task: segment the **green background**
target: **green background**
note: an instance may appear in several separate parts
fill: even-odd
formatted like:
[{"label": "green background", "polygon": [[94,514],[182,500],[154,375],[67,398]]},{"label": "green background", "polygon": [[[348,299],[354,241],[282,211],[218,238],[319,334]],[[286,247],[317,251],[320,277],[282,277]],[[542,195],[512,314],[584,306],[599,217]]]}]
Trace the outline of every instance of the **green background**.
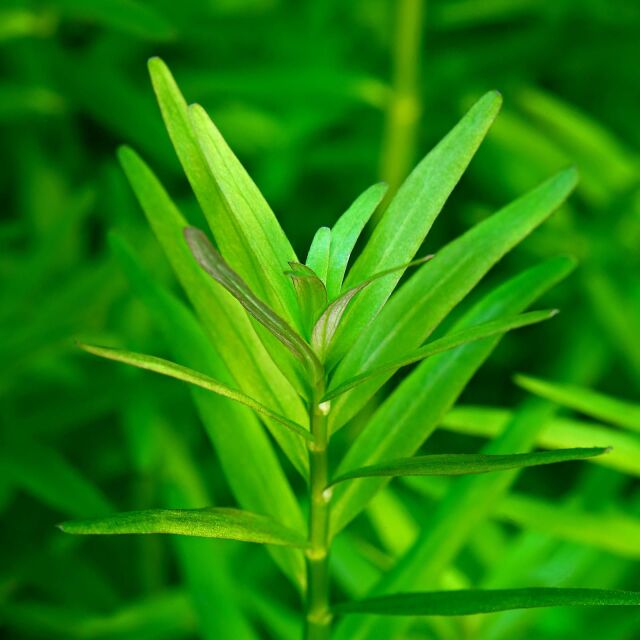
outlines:
[{"label": "green background", "polygon": [[[169,65],[188,100],[203,105],[266,196],[299,255],[304,255],[317,226],[331,226],[361,190],[383,178],[394,189],[408,171],[454,124],[475,99],[494,87],[504,95],[504,109],[420,252],[430,252],[559,169],[573,163],[580,169],[580,185],[567,205],[492,271],[482,289],[540,258],[569,253],[580,260],[577,271],[547,297],[563,313],[535,331],[509,336],[463,394],[461,402],[513,408],[525,395],[511,380],[516,371],[570,380],[637,403],[640,386],[640,5],[626,0],[374,0],[295,2],[272,0],[52,0],[48,2],[3,0],[0,6],[0,356],[0,512],[0,638],[182,638],[226,636],[225,608],[211,597],[211,619],[203,621],[194,600],[208,598],[206,560],[219,552],[224,598],[239,604],[262,637],[296,637],[298,600],[262,549],[204,541],[193,547],[204,561],[185,567],[180,550],[164,538],[71,539],[52,526],[61,519],[160,505],[171,492],[163,451],[176,451],[174,470],[194,492],[224,506],[234,501],[184,386],[82,355],[72,340],[89,339],[161,355],[168,352],[157,324],[134,293],[107,244],[108,231],[116,229],[131,241],[154,279],[177,290],[167,265],[116,162],[117,146],[131,144],[153,167],[195,225],[205,226],[164,130],[147,75],[146,59],[159,54]],[[506,520],[491,520],[468,543],[447,575],[451,585],[570,585],[638,588],[637,551],[605,544],[581,544]],[[504,614],[415,625],[415,638],[638,638],[640,615],[630,610],[555,611]],[[609,511],[640,517],[634,467],[629,473],[583,464],[523,472],[515,490],[588,509],[622,537],[637,534],[608,522]],[[425,503],[407,493],[402,514],[388,514],[384,525],[371,514],[355,522],[364,560],[338,579],[337,592],[388,566],[399,551],[385,538],[385,525],[409,535]],[[429,442],[429,450],[477,450],[484,440],[442,429]],[[200,589],[185,588],[184,572],[202,572]]]}]

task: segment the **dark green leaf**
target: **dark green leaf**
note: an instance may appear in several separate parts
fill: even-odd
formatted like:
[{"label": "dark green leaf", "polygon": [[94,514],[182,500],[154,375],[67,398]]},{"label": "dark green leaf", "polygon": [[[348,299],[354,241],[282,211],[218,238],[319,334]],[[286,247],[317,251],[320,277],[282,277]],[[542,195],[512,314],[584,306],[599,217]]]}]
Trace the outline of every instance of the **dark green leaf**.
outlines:
[{"label": "dark green leaf", "polygon": [[304,329],[306,337],[310,337],[312,328],[319,317],[327,305],[327,291],[323,282],[310,267],[294,262],[290,262],[291,271],[286,272],[293,282],[301,312],[302,325]]}]

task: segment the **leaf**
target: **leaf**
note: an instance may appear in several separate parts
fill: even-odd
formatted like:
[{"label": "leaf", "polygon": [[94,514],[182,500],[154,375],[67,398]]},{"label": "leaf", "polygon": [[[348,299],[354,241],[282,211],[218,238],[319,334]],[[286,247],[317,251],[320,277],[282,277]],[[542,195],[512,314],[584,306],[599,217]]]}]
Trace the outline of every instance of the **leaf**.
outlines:
[{"label": "leaf", "polygon": [[315,352],[321,360],[325,359],[337,331],[340,326],[341,320],[351,301],[358,293],[377,280],[397,271],[422,264],[432,259],[432,254],[403,265],[397,266],[374,275],[342,294],[327,307],[313,328],[311,342]]},{"label": "leaf", "polygon": [[329,264],[331,245],[333,241],[331,230],[326,227],[322,227],[317,230],[312,241],[307,257],[306,264],[319,278],[326,285]]},{"label": "leaf", "polygon": [[[389,205],[367,244],[351,269],[345,281],[345,287],[349,288],[371,276],[375,272],[409,260],[414,256],[444,204],[468,165],[497,114],[501,105],[501,97],[496,91],[484,95],[459,122],[417,166],[403,184]],[[392,277],[386,278],[367,291],[354,306],[352,323],[339,336],[336,358],[349,349],[367,325],[371,322],[395,287],[401,276],[401,272]]]},{"label": "leaf", "polygon": [[[242,508],[267,515],[293,529],[302,531],[306,525],[298,502],[270,438],[254,413],[245,406],[192,385],[191,392],[205,429],[216,451],[223,472],[232,493]],[[227,384],[233,381],[224,363],[192,313],[182,302],[159,285],[157,281],[141,268],[133,253],[122,240],[112,236],[111,243],[116,255],[135,291],[157,321],[174,358]],[[304,559],[298,549],[271,546],[268,550],[285,574],[299,590],[304,590],[306,577]],[[285,436],[302,449],[303,458],[293,458],[302,461],[308,460],[306,445],[296,434],[282,428],[275,422],[267,420],[277,441],[286,444]],[[171,506],[200,507],[211,502],[207,499],[195,505],[186,495],[180,495],[180,500]],[[197,277],[201,276],[208,287],[214,283],[194,264]],[[242,362],[242,342],[236,352],[236,358]],[[171,445],[162,449],[171,449],[175,458],[176,445]],[[245,378],[251,378],[254,371],[247,371]],[[240,307],[241,321],[247,316]],[[278,381],[274,374],[273,383],[275,389]],[[225,343],[217,347],[224,352]],[[179,244],[186,249],[185,242]],[[216,320],[221,323],[225,317]]]},{"label": "leaf", "polygon": [[[152,58],[149,62],[150,75],[166,126],[180,161],[224,257],[258,295],[262,296],[282,315],[290,321],[289,315],[295,308],[294,291],[282,274],[289,261],[295,261],[296,257],[276,219],[256,187],[201,108],[189,109],[168,68],[159,58]],[[198,127],[198,135],[194,131],[194,125]]]},{"label": "leaf", "polygon": [[331,485],[347,480],[366,477],[385,476],[393,477],[402,476],[453,476],[484,473],[571,461],[581,460],[601,455],[608,452],[608,448],[586,448],[563,449],[554,451],[499,455],[473,454],[438,454],[412,457],[364,467],[343,474],[332,480]]},{"label": "leaf", "polygon": [[279,316],[257,297],[253,293],[239,275],[232,270],[213,246],[203,232],[192,227],[187,227],[184,231],[185,237],[195,259],[205,271],[237,299],[247,312],[259,322],[302,362],[315,379],[319,379],[322,374],[320,364],[314,354],[303,339]]},{"label": "leaf", "polygon": [[155,509],[126,512],[107,517],[65,522],[58,525],[63,532],[71,534],[92,535],[142,534],[171,534],[211,538],[217,538],[259,543],[298,547],[304,547],[307,543],[303,536],[268,517],[250,512],[228,508],[187,509]]},{"label": "leaf", "polygon": [[[498,337],[464,345],[423,362],[404,380],[376,411],[366,428],[351,447],[339,466],[337,474],[341,475],[354,469],[391,459],[413,455],[434,430],[441,419],[451,407],[471,377],[498,344]],[[459,330],[521,311],[554,284],[563,278],[573,267],[573,262],[567,259],[558,259],[545,262],[516,276],[491,292],[464,316],[453,330]],[[337,486],[334,491],[332,510],[332,529],[335,534],[358,514],[380,487],[384,485],[385,480],[370,479]]]},{"label": "leaf", "polygon": [[519,375],[515,377],[516,384],[528,391],[548,400],[595,418],[635,432],[640,432],[640,405],[629,403],[592,390],[574,385],[550,382],[524,375]]},{"label": "leaf", "polygon": [[[183,229],[188,224],[153,173],[137,154],[125,147],[119,150],[120,162],[149,222],[179,281],[196,311],[201,325],[209,340],[217,347],[215,377],[222,380],[257,399],[260,403],[273,408],[293,421],[306,425],[308,420],[306,409],[294,388],[271,358],[245,310],[228,292],[216,284],[195,262],[184,239]],[[303,442],[291,432],[281,429],[278,424],[266,418],[265,423],[296,469],[306,478],[308,471],[308,455]],[[174,321],[174,327],[164,330],[174,344],[181,344],[180,337],[183,332],[179,321]],[[202,346],[192,350],[184,350],[182,361],[187,362],[203,351]],[[169,305],[175,315],[175,304]],[[148,283],[142,290],[148,289]]]},{"label": "leaf", "polygon": [[424,616],[453,616],[470,615],[517,609],[548,607],[603,606],[640,606],[640,592],[620,591],[603,589],[547,588],[527,588],[525,589],[439,591],[430,592],[396,594],[334,605],[332,609],[336,614],[355,613],[365,613],[379,615]]},{"label": "leaf", "polygon": [[312,440],[312,435],[308,430],[294,422],[274,412],[242,393],[227,387],[209,376],[158,357],[123,350],[84,344],[79,344],[81,348],[92,354],[171,377],[208,390],[241,403],[259,413],[267,416],[298,435],[308,440]]},{"label": "leaf", "polygon": [[[599,424],[559,417],[553,417],[543,425],[536,440],[536,445],[547,448],[561,448],[571,446],[612,445],[612,450],[608,455],[596,458],[595,462],[633,476],[640,476],[640,443],[635,435],[611,429]],[[442,420],[441,427],[448,430],[471,435],[476,437],[495,438],[501,433],[514,416],[509,410],[492,407],[456,406]]]},{"label": "leaf", "polygon": [[292,279],[300,307],[302,324],[306,337],[310,337],[312,328],[316,321],[327,305],[327,292],[323,282],[310,267],[298,263],[290,262],[291,270],[285,273]]},{"label": "leaf", "polygon": [[402,358],[392,362],[378,366],[355,377],[343,383],[334,389],[330,388],[323,400],[330,400],[353,388],[375,376],[384,373],[397,371],[401,367],[417,362],[467,343],[501,334],[511,330],[540,322],[555,316],[559,312],[556,310],[536,311],[485,323],[457,332],[451,333],[420,348]]},{"label": "leaf", "polygon": [[[564,200],[576,184],[576,169],[569,169],[558,174],[501,210],[440,250],[432,263],[416,272],[389,301],[376,319],[351,347],[343,362],[336,369],[334,384],[337,385],[379,363],[393,359],[396,355],[419,347],[447,315],[471,290],[495,263],[548,217]],[[356,413],[387,379],[386,374],[342,396],[334,405],[329,419],[332,430],[339,428]]]},{"label": "leaf", "polygon": [[331,231],[331,242],[326,282],[329,298],[333,299],[338,296],[341,290],[349,259],[358,239],[364,228],[387,192],[388,186],[382,182],[372,186],[360,195],[334,225]]}]

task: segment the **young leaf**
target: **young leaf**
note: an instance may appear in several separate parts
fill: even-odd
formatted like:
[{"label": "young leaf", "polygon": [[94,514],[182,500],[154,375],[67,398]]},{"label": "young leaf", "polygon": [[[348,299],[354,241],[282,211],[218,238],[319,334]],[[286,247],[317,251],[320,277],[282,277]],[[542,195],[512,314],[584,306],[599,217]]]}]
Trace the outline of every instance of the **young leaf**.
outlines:
[{"label": "young leaf", "polygon": [[[393,359],[396,355],[419,347],[453,308],[467,295],[495,263],[548,217],[564,200],[575,186],[577,177],[575,169],[569,169],[558,174],[474,227],[439,251],[431,264],[418,270],[392,298],[366,332],[360,335],[336,370],[334,384],[339,384],[379,363]],[[332,408],[330,419],[332,430],[337,429],[353,416],[387,379],[386,374],[340,397]]]},{"label": "young leaf", "polygon": [[158,357],[121,350],[85,344],[78,345],[86,351],[95,355],[141,368],[180,380],[208,390],[241,403],[259,413],[267,416],[298,435],[308,440],[312,439],[310,432],[300,425],[270,410],[245,394],[229,388],[209,376]]},{"label": "young leaf", "polygon": [[606,606],[640,606],[640,592],[621,591],[601,589],[547,588],[527,588],[523,589],[444,591],[396,594],[334,605],[332,609],[336,614],[357,613],[365,613],[379,615],[410,616],[453,616],[470,615],[510,610],[547,607]]},{"label": "young leaf", "polygon": [[213,246],[203,232],[192,227],[187,227],[184,231],[185,237],[195,259],[205,271],[238,300],[245,310],[266,328],[304,364],[310,372],[318,379],[321,374],[320,365],[315,355],[301,337],[285,321],[254,295],[242,278],[232,270]]},{"label": "young leaf", "polygon": [[329,298],[333,299],[337,297],[341,290],[344,277],[351,254],[361,233],[383,198],[388,188],[385,183],[379,183],[372,186],[360,195],[334,225],[331,231],[331,242],[326,282]]},{"label": "young leaf", "polygon": [[589,389],[573,385],[549,382],[524,375],[518,375],[515,379],[516,383],[523,388],[541,397],[597,419],[603,420],[620,427],[636,432],[640,432],[640,405],[629,403]]},{"label": "young leaf", "polygon": [[307,542],[303,536],[268,517],[251,512],[228,508],[206,508],[193,510],[163,509],[126,512],[102,518],[65,522],[58,525],[63,532],[71,534],[94,535],[137,534],[173,534],[200,537],[227,539],[258,543],[300,547],[306,546]]},{"label": "young leaf", "polygon": [[326,227],[322,227],[317,230],[310,246],[306,261],[306,266],[312,270],[324,284],[326,284],[329,264],[331,245],[333,241],[331,230]]},{"label": "young leaf", "polygon": [[[285,318],[293,320],[289,315],[296,307],[292,288],[282,274],[289,261],[297,259],[275,217],[257,188],[208,118],[199,108],[190,110],[167,66],[158,57],[149,60],[149,72],[167,130],[189,181],[225,259],[239,272],[253,290],[263,297]],[[198,126],[198,133],[194,132],[194,126]]]},{"label": "young leaf", "polygon": [[321,360],[325,359],[334,337],[340,325],[343,316],[352,299],[370,284],[394,272],[422,264],[432,259],[433,255],[429,255],[413,261],[375,274],[342,294],[328,306],[313,328],[311,342],[315,352]]},{"label": "young leaf", "polygon": [[327,291],[323,282],[310,267],[298,263],[290,262],[291,271],[286,272],[293,282],[301,312],[301,319],[303,328],[307,337],[311,335],[311,330],[320,315],[327,305]]},{"label": "young leaf", "polygon": [[324,399],[330,400],[380,374],[397,371],[401,367],[420,361],[432,356],[467,343],[504,333],[513,329],[531,325],[548,319],[557,314],[557,310],[531,312],[488,322],[466,329],[451,333],[420,348],[395,361],[380,365],[355,377],[328,391]]},{"label": "young leaf", "polygon": [[381,476],[395,477],[400,476],[452,476],[484,473],[529,467],[591,458],[608,452],[608,448],[585,448],[563,449],[554,451],[499,455],[473,454],[438,454],[412,457],[364,467],[343,474],[332,480],[331,485],[347,480],[359,478]]},{"label": "young leaf", "polygon": [[[389,205],[367,244],[346,278],[345,287],[349,288],[371,276],[375,272],[409,260],[414,256],[443,206],[471,160],[500,109],[502,100],[498,92],[489,92],[482,97],[459,122],[417,166],[403,184]],[[348,328],[340,333],[337,356],[346,351],[376,315],[397,284],[402,272],[378,282],[362,296],[354,306],[353,319]]]}]

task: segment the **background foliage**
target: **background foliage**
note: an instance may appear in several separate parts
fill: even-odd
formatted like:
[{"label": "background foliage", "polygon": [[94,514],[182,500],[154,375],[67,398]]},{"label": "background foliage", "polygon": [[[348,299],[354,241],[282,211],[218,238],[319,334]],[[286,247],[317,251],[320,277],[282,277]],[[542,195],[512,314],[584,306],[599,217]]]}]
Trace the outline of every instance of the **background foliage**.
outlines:
[{"label": "background foliage", "polygon": [[[557,320],[507,337],[429,442],[427,451],[475,450],[522,407],[547,425],[537,439],[544,446],[616,445],[607,464],[525,470],[508,494],[492,500],[491,485],[480,492],[482,508],[469,514],[454,483],[402,481],[380,496],[356,522],[352,538],[363,558],[336,551],[337,593],[359,596],[413,542],[426,509],[447,503],[458,516],[434,522],[448,531],[462,521],[473,522],[460,547],[436,567],[442,587],[579,586],[638,588],[635,560],[640,556],[640,512],[635,478],[640,474],[637,410],[640,387],[640,182],[640,130],[637,125],[640,46],[640,7],[624,0],[536,2],[529,0],[335,1],[297,3],[274,0],[96,0],[4,1],[0,8],[0,190],[4,207],[0,231],[0,316],[1,508],[0,623],[7,638],[147,638],[244,637],[250,624],[261,637],[296,638],[298,595],[274,572],[267,552],[228,542],[143,539],[85,540],[63,537],[52,525],[61,519],[162,505],[232,504],[229,488],[186,389],[169,381],[96,360],[77,351],[72,338],[123,345],[149,353],[166,353],[163,333],[128,280],[106,239],[112,228],[127,238],[159,284],[178,289],[116,162],[116,146],[130,143],[152,164],[194,224],[205,227],[167,138],[147,77],[146,59],[159,54],[169,63],[188,99],[203,104],[264,193],[302,256],[317,226],[331,225],[359,192],[382,177],[394,188],[409,168],[451,127],[474,99],[493,87],[504,93],[504,109],[429,237],[427,253],[571,162],[578,166],[582,179],[570,203],[491,272],[481,290],[539,258],[568,253],[579,259],[578,270],[547,298],[563,310]],[[413,634],[429,638],[635,638],[640,632],[640,614],[613,610],[527,611],[415,624]],[[512,375],[517,371],[562,383],[578,384],[633,403],[628,406],[547,388]],[[553,402],[527,400],[521,386]]]}]

